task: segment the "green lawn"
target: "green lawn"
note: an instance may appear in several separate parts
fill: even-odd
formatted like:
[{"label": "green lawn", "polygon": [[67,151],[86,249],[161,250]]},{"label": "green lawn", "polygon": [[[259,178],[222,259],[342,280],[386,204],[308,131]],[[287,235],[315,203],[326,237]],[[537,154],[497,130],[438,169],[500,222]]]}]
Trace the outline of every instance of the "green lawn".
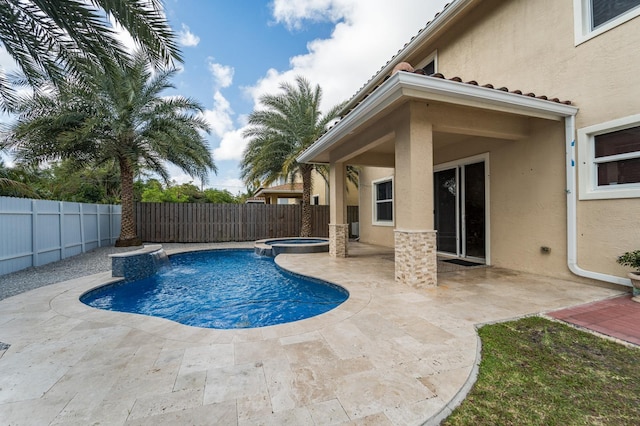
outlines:
[{"label": "green lawn", "polygon": [[531,317],[511,322],[484,326],[479,331],[482,342],[482,358],[477,381],[465,400],[442,425],[640,425],[640,348],[630,348],[556,322],[537,317]]}]

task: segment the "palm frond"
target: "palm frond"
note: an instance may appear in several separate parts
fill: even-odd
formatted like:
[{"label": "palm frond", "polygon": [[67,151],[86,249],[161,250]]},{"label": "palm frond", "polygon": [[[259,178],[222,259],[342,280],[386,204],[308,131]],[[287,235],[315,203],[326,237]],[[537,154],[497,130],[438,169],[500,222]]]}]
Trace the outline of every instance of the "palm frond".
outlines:
[{"label": "palm frond", "polygon": [[[0,0],[0,43],[17,63],[26,80],[33,86],[38,86],[44,78],[58,85],[65,83],[69,77],[83,82],[87,73],[113,73],[130,60],[130,56],[118,38],[110,18],[128,31],[155,67],[162,67],[182,60],[176,37],[168,24],[159,0],[94,0],[90,2],[83,0]],[[13,106],[13,88],[4,77],[0,81],[0,109],[7,110]]]}]

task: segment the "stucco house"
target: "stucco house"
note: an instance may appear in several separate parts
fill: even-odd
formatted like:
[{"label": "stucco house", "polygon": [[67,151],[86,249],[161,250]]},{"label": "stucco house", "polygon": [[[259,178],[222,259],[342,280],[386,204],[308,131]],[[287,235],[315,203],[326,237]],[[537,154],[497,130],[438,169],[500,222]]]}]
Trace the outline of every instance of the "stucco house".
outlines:
[{"label": "stucco house", "polygon": [[302,162],[330,164],[331,256],[348,256],[345,214],[345,166],[360,166],[360,241],[395,248],[395,280],[417,287],[437,285],[437,256],[456,258],[527,272],[629,285],[625,269],[616,264],[616,257],[626,251],[640,248],[640,65],[640,0],[454,0],[397,53],[347,104],[340,120],[297,159]]},{"label": "stucco house", "polygon": [[[298,204],[302,202],[303,190],[302,181],[300,176],[296,175],[292,183],[284,179],[280,179],[272,184],[261,187],[257,190],[253,198],[265,204]],[[329,202],[329,187],[324,177],[315,169],[312,172],[311,199],[310,201],[312,205],[327,205]],[[357,206],[359,197],[357,187],[353,182],[347,181],[347,205],[352,206]]]},{"label": "stucco house", "polygon": [[296,204],[301,202],[303,190],[301,182],[295,182],[293,183],[289,183],[274,185],[260,187],[256,192],[254,196],[256,198],[262,198],[265,204]]}]

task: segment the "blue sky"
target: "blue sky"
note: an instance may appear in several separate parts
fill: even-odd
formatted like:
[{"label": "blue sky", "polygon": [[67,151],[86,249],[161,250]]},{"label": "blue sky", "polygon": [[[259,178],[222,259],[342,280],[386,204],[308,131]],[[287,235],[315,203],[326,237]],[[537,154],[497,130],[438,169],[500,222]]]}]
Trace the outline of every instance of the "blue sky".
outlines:
[{"label": "blue sky", "polygon": [[[165,13],[171,25],[179,35],[184,62],[174,81],[176,93],[197,99],[206,110],[205,115],[214,130],[208,138],[218,170],[217,176],[212,174],[206,186],[228,190],[235,194],[245,191],[238,167],[246,142],[242,137],[247,115],[257,107],[261,94],[277,92],[280,83],[302,75],[314,85],[319,84],[323,90],[323,107],[328,108],[351,97],[450,0],[302,0],[164,0]],[[191,182],[191,178],[176,168],[170,167],[172,179],[178,183]],[[5,52],[0,47],[0,66],[6,70],[12,68]]]}]

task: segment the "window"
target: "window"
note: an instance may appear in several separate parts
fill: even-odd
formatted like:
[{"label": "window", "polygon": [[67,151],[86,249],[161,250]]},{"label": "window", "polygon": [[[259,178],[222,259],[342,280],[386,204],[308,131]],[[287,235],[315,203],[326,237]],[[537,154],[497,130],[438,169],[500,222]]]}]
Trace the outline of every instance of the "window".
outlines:
[{"label": "window", "polygon": [[424,59],[424,60],[417,64],[416,69],[423,69],[426,75],[431,75],[437,73],[437,51],[434,52]]},{"label": "window", "polygon": [[421,68],[425,71],[426,76],[427,75],[431,75],[435,74],[435,61],[431,61],[425,66]]},{"label": "window", "polygon": [[640,197],[640,114],[625,118],[578,130],[578,138],[581,170],[580,179],[580,199],[633,198]]},{"label": "window", "polygon": [[379,225],[393,225],[393,182],[392,178],[386,178],[384,179],[373,182],[374,201],[373,212],[373,223]]},{"label": "window", "polygon": [[319,199],[320,199],[319,195],[314,195],[312,198],[311,204],[314,205],[319,205]]},{"label": "window", "polygon": [[640,0],[590,0],[591,12],[591,28],[595,29],[605,24],[626,13],[640,5]]},{"label": "window", "polygon": [[576,45],[605,32],[639,15],[640,15],[640,0],[574,0],[574,12],[575,40]]}]

